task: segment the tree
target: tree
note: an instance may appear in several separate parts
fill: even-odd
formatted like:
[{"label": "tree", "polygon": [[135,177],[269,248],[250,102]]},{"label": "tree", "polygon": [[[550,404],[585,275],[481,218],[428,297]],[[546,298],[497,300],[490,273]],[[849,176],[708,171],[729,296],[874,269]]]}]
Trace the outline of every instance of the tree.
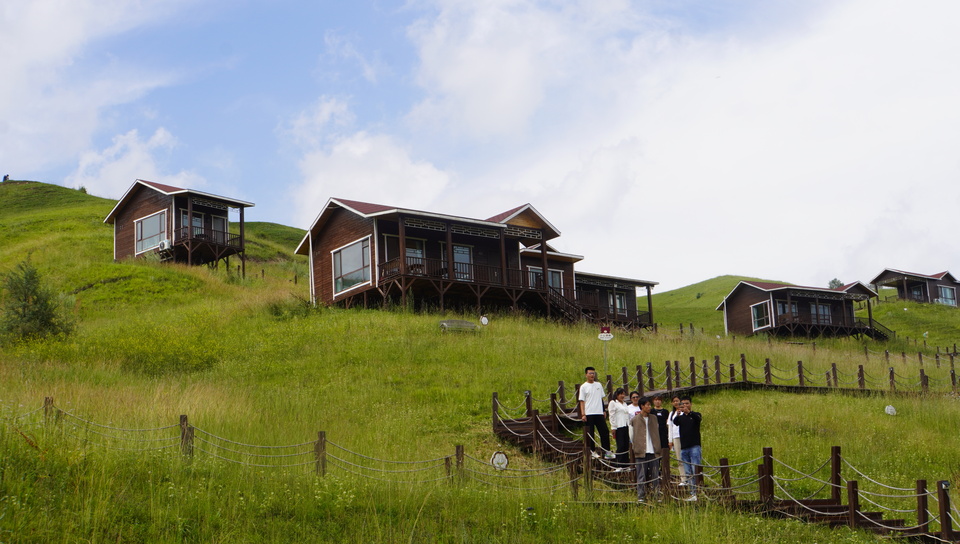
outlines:
[{"label": "tree", "polygon": [[836,289],[841,287],[844,285],[842,281],[837,278],[835,278],[829,281],[828,287],[831,289]]},{"label": "tree", "polygon": [[12,341],[33,339],[53,335],[66,335],[72,332],[74,325],[72,321],[64,311],[55,294],[42,284],[41,277],[36,268],[28,260],[20,263],[2,279],[5,293],[0,318],[0,336]]}]

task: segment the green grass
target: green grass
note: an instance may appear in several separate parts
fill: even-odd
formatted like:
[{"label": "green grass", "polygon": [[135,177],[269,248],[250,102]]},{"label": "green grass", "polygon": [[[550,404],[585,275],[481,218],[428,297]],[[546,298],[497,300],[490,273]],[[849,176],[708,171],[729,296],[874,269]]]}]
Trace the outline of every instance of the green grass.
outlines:
[{"label": "green grass", "polygon": [[[248,445],[306,444],[324,430],[330,442],[378,459],[410,461],[450,456],[459,443],[470,456],[486,460],[494,450],[507,450],[513,468],[545,469],[545,464],[502,443],[491,432],[491,394],[497,391],[505,405],[520,406],[526,389],[545,399],[563,379],[571,389],[589,363],[608,375],[652,361],[659,372],[665,360],[737,362],[741,353],[755,366],[767,359],[788,370],[800,360],[818,377],[834,363],[848,376],[861,364],[883,380],[888,365],[903,375],[916,376],[917,359],[885,361],[881,345],[840,339],[809,344],[768,343],[763,339],[718,339],[706,325],[706,334],[684,334],[665,328],[659,335],[619,333],[608,345],[607,360],[593,327],[567,327],[541,320],[499,314],[478,334],[439,334],[439,315],[304,307],[306,262],[291,254],[304,232],[273,224],[249,224],[251,256],[245,281],[229,271],[140,261],[111,262],[111,228],[101,222],[114,203],[55,185],[0,183],[0,200],[18,203],[0,210],[0,273],[28,255],[54,289],[71,294],[79,330],[69,339],[0,347],[0,542],[260,542],[365,540],[383,542],[595,542],[619,539],[714,542],[876,542],[870,535],[732,513],[708,503],[692,509],[669,505],[649,510],[576,504],[561,474],[505,488],[473,482],[400,484],[358,477],[335,465],[320,479],[309,468],[270,469],[229,464],[198,451],[188,464],[176,453],[133,452],[97,446],[93,426],[63,434],[64,426],[30,426],[31,418],[9,419],[38,407],[50,395],[60,408],[96,423],[121,428],[151,428],[176,424],[183,413],[198,429]],[[728,392],[697,396],[696,407],[705,414],[706,460],[749,461],[770,445],[778,457],[801,468],[815,468],[837,444],[852,463],[881,481],[909,488],[914,478],[957,480],[958,405],[941,384],[948,369],[926,365],[942,393],[923,397],[865,397]],[[719,277],[681,296],[653,303],[679,323],[710,315],[727,289]],[[945,340],[951,333],[924,322],[910,325]],[[882,318],[909,322],[923,307]],[[881,412],[888,402],[901,412],[893,418]]]}]

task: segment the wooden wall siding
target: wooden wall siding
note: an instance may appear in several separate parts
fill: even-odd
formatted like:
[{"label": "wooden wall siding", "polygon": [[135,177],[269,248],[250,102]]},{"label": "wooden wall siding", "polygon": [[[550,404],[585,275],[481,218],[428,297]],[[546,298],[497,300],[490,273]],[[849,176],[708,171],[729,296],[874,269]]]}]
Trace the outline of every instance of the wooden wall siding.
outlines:
[{"label": "wooden wall siding", "polygon": [[[349,244],[371,234],[371,251],[374,251],[374,244],[379,248],[379,242],[372,238],[374,231],[374,220],[360,217],[350,212],[340,209],[331,210],[329,219],[323,228],[314,234],[311,241],[312,245],[314,277],[314,290],[316,302],[328,304],[334,302],[332,258],[330,252],[335,249]],[[374,287],[369,286],[355,288],[347,292],[352,294]],[[371,270],[372,281],[376,283],[376,270]]]},{"label": "wooden wall siding", "polygon": [[[754,334],[751,306],[757,303],[768,300],[770,297],[769,293],[752,288],[746,287],[741,287],[734,295],[727,299],[725,309],[728,329],[730,333],[745,335]],[[775,308],[770,309],[775,313]]]},{"label": "wooden wall siding", "polygon": [[136,234],[135,221],[141,218],[163,210],[168,211],[167,224],[167,236],[172,237],[172,219],[169,215],[171,197],[155,191],[147,189],[141,186],[136,188],[128,203],[117,215],[115,219],[115,253],[114,258],[117,260],[136,256]]},{"label": "wooden wall siding", "polygon": [[[548,255],[548,269],[555,270],[560,270],[562,274],[562,288],[565,297],[571,300],[575,299],[574,263],[551,261]],[[521,264],[520,269],[527,275],[529,267],[542,268],[542,260],[539,254],[537,256],[523,255],[520,260]]]}]

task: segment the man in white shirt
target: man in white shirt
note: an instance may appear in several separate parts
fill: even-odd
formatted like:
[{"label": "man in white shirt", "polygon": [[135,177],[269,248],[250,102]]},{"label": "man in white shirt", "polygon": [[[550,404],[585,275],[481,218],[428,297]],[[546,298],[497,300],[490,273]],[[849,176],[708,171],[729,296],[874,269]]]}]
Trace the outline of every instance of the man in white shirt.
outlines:
[{"label": "man in white shirt", "polygon": [[610,450],[610,435],[604,413],[604,401],[605,393],[602,385],[596,381],[596,370],[592,367],[585,368],[586,382],[581,385],[578,397],[580,414],[582,419],[589,427],[590,447],[595,458],[600,456],[596,451],[596,442],[593,431],[599,432],[602,450],[606,459],[613,459],[614,455]]}]

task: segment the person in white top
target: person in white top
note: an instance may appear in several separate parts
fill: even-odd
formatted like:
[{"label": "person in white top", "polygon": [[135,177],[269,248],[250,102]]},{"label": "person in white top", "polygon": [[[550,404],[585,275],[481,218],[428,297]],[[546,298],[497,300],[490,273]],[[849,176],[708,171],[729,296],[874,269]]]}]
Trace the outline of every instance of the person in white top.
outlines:
[{"label": "person in white top", "polygon": [[678,461],[679,473],[681,481],[681,485],[686,485],[686,471],[683,463],[679,462],[680,458],[681,449],[679,429],[674,422],[675,417],[680,414],[680,395],[672,395],[672,401],[673,411],[671,411],[668,417],[668,435],[670,442],[668,446],[671,450],[672,454],[676,457]]},{"label": "person in white top", "polygon": [[630,421],[630,414],[627,404],[624,402],[626,393],[623,388],[617,388],[614,393],[614,399],[609,402],[608,409],[608,413],[613,435],[616,443],[616,463],[619,468],[624,468],[628,466],[629,462],[629,451],[630,443],[628,426]]},{"label": "person in white top", "polygon": [[[639,401],[641,397],[640,393],[636,391],[630,393],[630,404],[627,406],[631,421],[637,412],[638,413],[640,410]],[[631,443],[633,439],[633,429],[632,425],[628,425],[629,435]]]},{"label": "person in white top", "polygon": [[596,450],[596,442],[594,436],[594,429],[600,434],[601,447],[604,452],[604,457],[613,460],[614,456],[610,449],[610,438],[605,416],[603,403],[605,395],[603,387],[596,379],[596,370],[592,367],[585,368],[586,382],[581,385],[578,396],[580,414],[582,419],[589,427],[590,446],[594,457],[600,457]]}]

